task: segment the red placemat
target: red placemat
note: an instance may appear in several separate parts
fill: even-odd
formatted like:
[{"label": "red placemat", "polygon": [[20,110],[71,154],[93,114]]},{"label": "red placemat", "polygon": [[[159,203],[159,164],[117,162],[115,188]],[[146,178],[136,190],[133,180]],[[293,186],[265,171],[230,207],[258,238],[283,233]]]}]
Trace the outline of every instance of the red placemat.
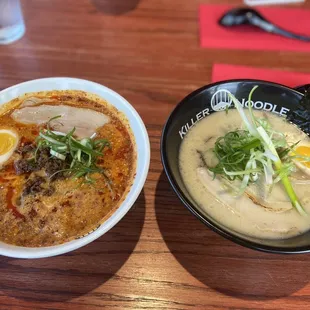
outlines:
[{"label": "red placemat", "polygon": [[[200,5],[200,42],[202,47],[209,48],[239,49],[252,50],[276,50],[299,51],[310,52],[310,42],[306,42],[290,39],[267,33],[253,27],[247,26],[238,26],[234,28],[225,28],[218,25],[218,20],[225,12],[234,7],[227,5]],[[274,23],[288,30],[303,34],[310,36],[310,10],[295,8],[261,7],[256,9],[263,14],[268,19]]]},{"label": "red placemat", "polygon": [[294,87],[299,86],[305,84],[310,84],[310,74],[294,72],[277,70],[244,66],[233,65],[225,64],[214,64],[212,71],[212,82],[216,82],[229,79],[257,79],[269,81],[278,83],[283,84],[287,86]]}]

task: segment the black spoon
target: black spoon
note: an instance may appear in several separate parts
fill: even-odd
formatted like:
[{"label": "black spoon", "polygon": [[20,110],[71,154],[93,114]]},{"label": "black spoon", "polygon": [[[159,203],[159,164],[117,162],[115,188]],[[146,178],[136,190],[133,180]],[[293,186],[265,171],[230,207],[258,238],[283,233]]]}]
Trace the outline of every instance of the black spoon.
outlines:
[{"label": "black spoon", "polygon": [[253,9],[247,8],[237,8],[227,11],[219,20],[219,24],[226,27],[229,27],[241,25],[251,25],[259,28],[267,32],[280,35],[288,38],[301,40],[303,41],[310,42],[310,36],[306,36],[298,34],[293,33],[283,29],[273,24],[269,21],[264,18],[260,13]]}]

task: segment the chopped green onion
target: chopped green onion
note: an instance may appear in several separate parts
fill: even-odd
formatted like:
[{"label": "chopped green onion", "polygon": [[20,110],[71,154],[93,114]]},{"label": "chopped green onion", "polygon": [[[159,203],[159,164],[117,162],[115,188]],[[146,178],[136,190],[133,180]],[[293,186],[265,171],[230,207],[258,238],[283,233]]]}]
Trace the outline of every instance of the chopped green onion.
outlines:
[{"label": "chopped green onion", "polygon": [[65,143],[61,142],[60,141],[53,138],[52,137],[42,133],[41,131],[40,134],[39,132],[40,137],[44,139],[52,144],[64,146],[66,145]]},{"label": "chopped green onion", "polygon": [[254,124],[250,121],[249,121],[241,104],[237,98],[231,94],[228,94],[229,96],[232,100],[243,121],[245,123],[246,127],[250,133],[253,137],[257,137],[258,135],[256,129],[255,124]]},{"label": "chopped green onion", "polygon": [[[245,190],[249,183],[257,181],[260,175],[265,175],[266,183],[271,185],[281,181],[292,204],[300,214],[305,215],[306,213],[301,204],[293,188],[288,176],[292,171],[294,167],[291,159],[300,157],[299,155],[287,156],[297,144],[298,142],[290,146],[287,143],[284,134],[273,130],[267,119],[256,119],[252,110],[251,101],[253,93],[257,87],[256,85],[251,91],[248,98],[249,112],[250,117],[248,118],[239,100],[229,93],[229,95],[245,125],[246,130],[238,130],[230,132],[216,140],[213,151],[220,162],[214,167],[207,168],[214,173],[214,177],[221,175],[225,177],[231,182],[238,178],[241,182],[239,195]],[[199,151],[200,156],[203,160],[203,154]],[[206,165],[205,161],[201,161]]]},{"label": "chopped green onion", "polygon": [[241,171],[227,171],[226,168],[223,168],[223,169],[227,175],[231,176],[244,175],[258,172],[262,171],[259,169],[249,169]]},{"label": "chopped green onion", "polygon": [[50,149],[50,154],[54,156],[54,157],[58,157],[56,158],[63,160],[63,162],[66,158],[66,156],[53,150],[54,149]]},{"label": "chopped green onion", "polygon": [[84,177],[87,183],[92,183],[96,181],[89,176],[93,173],[98,173],[102,174],[108,187],[111,191],[111,185],[107,183],[107,177],[103,169],[97,166],[97,162],[98,158],[103,156],[103,151],[105,147],[110,147],[109,141],[105,139],[95,139],[97,134],[95,133],[90,137],[79,140],[79,139],[73,137],[75,131],[75,127],[67,133],[60,132],[51,130],[50,126],[50,122],[61,117],[60,115],[55,117],[51,118],[47,124],[47,129],[41,130],[36,140],[37,146],[35,153],[35,160],[37,154],[40,149],[47,148],[49,149],[51,155],[63,161],[66,161],[68,168],[58,171],[50,177],[52,178],[57,173],[63,172],[76,178]]},{"label": "chopped green onion", "polygon": [[[282,174],[281,179],[282,183],[285,188],[288,195],[293,206],[297,209],[300,214],[305,215],[306,213],[304,209],[302,207],[295,192],[289,179],[287,174]],[[257,130],[261,136],[265,144],[267,149],[276,157],[276,160],[274,160],[274,164],[276,168],[278,171],[282,169],[282,162],[274,146],[272,141],[266,132],[263,127],[259,126]]]}]

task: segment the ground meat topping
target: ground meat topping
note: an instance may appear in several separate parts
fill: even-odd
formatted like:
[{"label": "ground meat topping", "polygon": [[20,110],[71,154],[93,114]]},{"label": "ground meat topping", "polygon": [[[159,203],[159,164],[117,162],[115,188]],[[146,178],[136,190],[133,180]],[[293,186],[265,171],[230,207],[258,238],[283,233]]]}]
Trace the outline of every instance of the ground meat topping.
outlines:
[{"label": "ground meat topping", "polygon": [[25,185],[22,195],[25,196],[31,194],[35,194],[43,190],[42,189],[41,184],[45,183],[46,182],[45,178],[44,178],[40,176],[35,176],[34,178],[28,179]]},{"label": "ground meat topping", "polygon": [[[32,146],[31,150],[33,154],[32,158],[29,159],[23,158],[15,161],[14,164],[15,171],[17,175],[25,174],[40,170],[45,170],[47,176],[49,177],[53,176],[52,181],[63,177],[63,173],[55,173],[66,168],[67,162],[61,160],[56,158],[52,157],[51,156],[48,149],[43,149],[38,151],[35,158],[34,155],[34,149]],[[28,152],[26,153],[19,153],[25,156],[29,156]]]},{"label": "ground meat topping", "polygon": [[33,144],[29,143],[27,144],[25,144],[17,149],[16,152],[22,155],[25,155],[26,153],[30,153],[34,151],[35,148]]},{"label": "ground meat topping", "polygon": [[31,173],[31,172],[39,170],[39,168],[37,164],[36,164],[34,160],[21,159],[14,162],[14,166],[16,174],[19,175],[27,173]]},{"label": "ground meat topping", "polygon": [[53,158],[53,160],[49,160],[46,164],[45,169],[46,173],[49,177],[53,176],[52,179],[53,180],[58,179],[63,177],[63,173],[60,172],[56,174],[55,173],[66,168],[66,162],[63,161],[59,159]]}]

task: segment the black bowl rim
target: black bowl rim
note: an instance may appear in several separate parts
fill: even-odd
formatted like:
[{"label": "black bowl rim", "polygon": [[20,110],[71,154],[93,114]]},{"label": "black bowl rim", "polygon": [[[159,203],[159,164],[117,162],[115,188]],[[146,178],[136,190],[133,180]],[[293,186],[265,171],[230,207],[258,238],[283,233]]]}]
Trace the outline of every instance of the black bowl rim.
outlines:
[{"label": "black bowl rim", "polygon": [[248,248],[265,252],[279,254],[295,254],[310,253],[310,246],[296,247],[277,247],[265,245],[247,240],[231,233],[218,225],[211,219],[205,216],[189,202],[178,185],[174,177],[168,164],[166,148],[167,131],[173,121],[175,115],[183,104],[196,95],[209,88],[226,83],[241,82],[254,82],[267,84],[281,88],[285,88],[287,90],[301,94],[299,91],[284,85],[263,80],[253,79],[233,79],[229,80],[224,80],[206,85],[194,91],[188,95],[182,100],[177,105],[170,114],[163,128],[160,145],[161,153],[161,159],[164,170],[170,184],[180,200],[189,210],[195,216],[208,227],[225,238]]}]

